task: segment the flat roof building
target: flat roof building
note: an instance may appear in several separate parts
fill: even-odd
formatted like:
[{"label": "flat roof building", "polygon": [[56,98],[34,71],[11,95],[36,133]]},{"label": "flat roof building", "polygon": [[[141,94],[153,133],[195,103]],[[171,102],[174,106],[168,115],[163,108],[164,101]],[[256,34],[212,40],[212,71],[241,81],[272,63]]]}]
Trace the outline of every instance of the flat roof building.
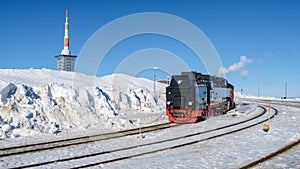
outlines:
[{"label": "flat roof building", "polygon": [[73,72],[75,68],[75,58],[78,56],[72,55],[57,55],[59,56],[55,56],[57,61],[57,70],[67,71],[71,71]]}]

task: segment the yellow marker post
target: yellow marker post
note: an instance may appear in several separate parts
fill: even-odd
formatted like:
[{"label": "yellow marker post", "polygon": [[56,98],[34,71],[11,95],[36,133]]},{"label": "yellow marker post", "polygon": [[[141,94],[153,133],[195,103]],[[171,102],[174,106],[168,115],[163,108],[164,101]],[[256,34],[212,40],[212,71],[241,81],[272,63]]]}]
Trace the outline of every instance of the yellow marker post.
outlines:
[{"label": "yellow marker post", "polygon": [[264,124],[263,129],[266,133],[267,132],[269,131],[269,125],[268,124]]},{"label": "yellow marker post", "polygon": [[268,109],[268,124],[264,124],[263,129],[265,132],[268,132],[270,128],[269,123],[270,125],[270,102],[269,100]]}]

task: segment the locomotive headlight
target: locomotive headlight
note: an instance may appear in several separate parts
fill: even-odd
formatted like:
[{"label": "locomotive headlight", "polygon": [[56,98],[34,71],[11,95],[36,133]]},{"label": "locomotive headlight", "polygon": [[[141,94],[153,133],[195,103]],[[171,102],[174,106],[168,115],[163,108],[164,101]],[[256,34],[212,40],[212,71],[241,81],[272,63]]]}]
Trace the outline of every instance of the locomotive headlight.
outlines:
[{"label": "locomotive headlight", "polygon": [[188,104],[190,106],[194,105],[193,104],[193,101],[189,101]]},{"label": "locomotive headlight", "polygon": [[172,107],[172,103],[174,102],[170,101],[166,101],[168,102],[166,104],[168,105],[166,105],[167,109],[171,109]]}]

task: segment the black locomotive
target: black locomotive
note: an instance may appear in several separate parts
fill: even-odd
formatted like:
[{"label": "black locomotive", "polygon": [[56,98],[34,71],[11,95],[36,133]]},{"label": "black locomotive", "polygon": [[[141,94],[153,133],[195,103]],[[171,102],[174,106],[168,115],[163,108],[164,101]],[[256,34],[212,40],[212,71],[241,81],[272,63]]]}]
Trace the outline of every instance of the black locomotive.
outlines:
[{"label": "black locomotive", "polygon": [[206,118],[211,115],[217,115],[222,114],[226,112],[231,109],[233,109],[235,105],[234,100],[234,86],[230,84],[227,80],[221,77],[212,76],[199,73],[195,72],[182,72],[181,75],[173,75],[170,84],[166,89],[166,114],[171,122],[181,122],[186,123],[191,122],[195,122],[201,119]]}]

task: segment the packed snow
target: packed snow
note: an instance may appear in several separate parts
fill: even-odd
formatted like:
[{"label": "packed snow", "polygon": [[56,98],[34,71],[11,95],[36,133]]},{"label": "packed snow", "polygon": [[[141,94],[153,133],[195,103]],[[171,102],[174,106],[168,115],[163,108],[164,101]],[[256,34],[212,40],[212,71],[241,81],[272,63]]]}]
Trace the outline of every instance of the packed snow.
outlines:
[{"label": "packed snow", "polygon": [[252,99],[265,100],[279,101],[286,102],[300,102],[300,98],[299,97],[291,98],[287,98],[283,99],[282,96],[280,99],[280,97],[264,96],[256,96],[252,94],[243,94],[240,92],[235,92],[235,97],[240,98]]},{"label": "packed snow", "polygon": [[[90,144],[79,145],[70,147],[65,147],[50,151],[39,152],[22,155],[18,155],[11,157],[1,157],[0,167],[7,168],[29,164],[40,163],[48,161],[54,161],[66,158],[98,152],[109,151],[120,148],[129,147],[136,145],[140,145],[133,149],[121,151],[64,162],[54,162],[42,167],[47,168],[69,168],[86,164],[94,163],[103,160],[112,159],[135,154],[152,151],[156,149],[165,149],[164,151],[149,154],[97,166],[93,168],[196,168],[238,168],[272,153],[290,143],[300,139],[300,135],[299,131],[300,123],[299,108],[294,108],[289,106],[277,105],[273,105],[279,110],[279,114],[269,122],[270,128],[270,132],[265,132],[261,129],[263,124],[232,134],[186,146],[173,149],[167,149],[168,147],[184,143],[209,137],[214,135],[223,133],[225,131],[221,130],[213,134],[207,133],[178,140],[169,141],[161,144],[142,146],[145,144],[192,134],[201,131],[205,131],[245,120],[257,116],[263,110],[251,102],[243,101],[239,98],[239,100],[237,108],[225,115],[211,117],[203,122],[183,125],[176,127],[154,132],[144,133],[145,138],[141,139],[136,135],[101,141],[96,141]],[[299,168],[300,164],[299,146],[292,148],[289,152],[282,153],[277,157],[263,163],[254,168]],[[6,146],[18,145],[18,142],[12,142],[8,140],[3,140],[1,145]],[[267,118],[267,114],[253,121],[260,121]],[[242,126],[234,126],[224,130],[228,131]],[[37,138],[46,141],[48,138],[41,136]],[[241,125],[246,126],[253,123],[251,121]],[[272,108],[270,114],[274,114]],[[54,137],[60,137],[60,135]]]},{"label": "packed snow", "polygon": [[[57,140],[93,134],[106,133],[116,130],[124,130],[142,125],[148,125],[167,122],[165,115],[165,84],[156,83],[156,92],[153,91],[153,81],[141,78],[132,77],[122,74],[115,74],[103,77],[88,76],[72,72],[61,72],[47,69],[37,70],[33,69],[25,70],[18,70],[8,69],[0,71],[0,125],[1,147],[5,147]],[[300,126],[299,103],[300,99],[285,99],[284,102],[289,105],[282,105],[270,101],[271,105],[277,108],[279,112],[276,117],[267,122],[270,126],[269,132],[264,132],[261,125],[232,134],[186,146],[173,149],[169,149],[159,152],[97,166],[94,168],[226,168],[238,168],[276,151],[288,144],[300,139]],[[0,168],[5,168],[61,159],[96,152],[138,145],[135,149],[111,153],[103,156],[98,156],[65,162],[55,162],[44,167],[53,168],[67,168],[79,165],[93,163],[101,159],[122,157],[128,154],[146,152],[183,143],[183,142],[197,140],[211,136],[209,133],[155,145],[141,146],[144,144],[191,134],[196,132],[208,130],[245,120],[254,117],[263,111],[257,105],[269,105],[259,101],[273,100],[277,101],[281,99],[267,97],[258,97],[236,93],[237,108],[224,115],[211,117],[199,123],[181,125],[181,126],[153,132],[143,133],[144,139],[139,138],[138,135],[129,136],[81,145],[61,148],[50,151],[44,151],[20,155],[1,157]],[[255,167],[256,168],[299,168],[300,164],[299,145]],[[140,110],[142,110],[142,122],[139,121]],[[266,114],[255,121],[268,118]],[[222,129],[215,134],[224,133]],[[239,127],[234,125],[231,129]],[[275,113],[271,108],[271,114]],[[249,122],[242,125],[246,126]]]},{"label": "packed snow", "polygon": [[146,79],[133,77],[122,74],[115,74],[103,77],[88,76],[79,73],[59,71],[44,69],[39,70],[35,69],[27,69],[23,70],[11,69],[0,70],[0,138],[12,138],[22,136],[28,136],[44,134],[55,134],[72,129],[76,129],[84,130],[90,128],[96,128],[119,129],[126,129],[136,127],[135,122],[129,118],[132,116],[137,116],[141,109],[143,114],[151,114],[157,118],[165,118],[162,115],[165,108],[165,96],[164,98],[165,85],[157,82],[155,95],[153,89],[153,81]]}]

